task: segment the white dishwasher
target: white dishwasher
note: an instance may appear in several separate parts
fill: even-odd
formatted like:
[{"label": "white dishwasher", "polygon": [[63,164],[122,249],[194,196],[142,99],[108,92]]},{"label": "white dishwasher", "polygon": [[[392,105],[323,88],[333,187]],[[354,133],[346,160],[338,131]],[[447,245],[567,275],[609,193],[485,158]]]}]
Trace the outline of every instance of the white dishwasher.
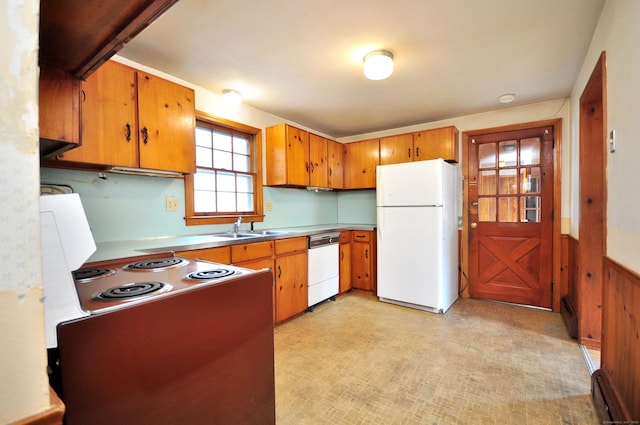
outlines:
[{"label": "white dishwasher", "polygon": [[330,232],[309,236],[308,241],[308,307],[310,308],[315,305],[330,298],[334,299],[339,290],[339,232]]}]

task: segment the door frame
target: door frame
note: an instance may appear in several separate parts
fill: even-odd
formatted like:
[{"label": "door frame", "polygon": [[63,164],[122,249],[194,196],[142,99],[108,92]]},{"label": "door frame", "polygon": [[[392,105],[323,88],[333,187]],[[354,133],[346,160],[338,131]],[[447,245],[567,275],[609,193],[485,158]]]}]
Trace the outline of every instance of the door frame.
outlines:
[{"label": "door frame", "polygon": [[560,311],[560,294],[558,290],[561,277],[561,194],[561,171],[562,119],[545,120],[469,131],[462,132],[462,154],[463,194],[462,222],[460,256],[460,288],[462,297],[469,297],[469,211],[468,204],[469,162],[469,145],[472,138],[484,134],[511,131],[544,126],[552,126],[554,134],[553,161],[554,178],[553,187],[552,251],[552,307],[553,311]]}]

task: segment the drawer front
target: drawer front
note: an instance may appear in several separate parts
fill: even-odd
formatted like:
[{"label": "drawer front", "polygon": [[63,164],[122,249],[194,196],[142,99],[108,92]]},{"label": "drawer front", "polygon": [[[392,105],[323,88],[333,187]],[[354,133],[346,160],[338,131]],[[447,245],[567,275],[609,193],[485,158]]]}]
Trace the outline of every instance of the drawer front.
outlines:
[{"label": "drawer front", "polygon": [[355,242],[369,242],[370,240],[370,236],[371,232],[367,231],[353,231],[352,233],[354,243]]},{"label": "drawer front", "polygon": [[341,231],[340,234],[340,238],[339,242],[342,244],[351,242],[352,235],[352,231]]},{"label": "drawer front", "polygon": [[280,255],[292,252],[303,251],[307,250],[307,237],[299,237],[297,238],[291,238],[276,240],[275,243],[275,251],[276,255]]},{"label": "drawer front", "polygon": [[198,260],[210,261],[215,263],[230,264],[231,262],[231,254],[230,249],[227,245],[227,247],[222,247],[201,249],[177,252],[176,253],[177,256]]},{"label": "drawer front", "polygon": [[234,264],[244,261],[251,260],[273,256],[274,248],[273,241],[267,241],[263,242],[260,242],[237,245],[233,245],[231,248],[231,259]]}]

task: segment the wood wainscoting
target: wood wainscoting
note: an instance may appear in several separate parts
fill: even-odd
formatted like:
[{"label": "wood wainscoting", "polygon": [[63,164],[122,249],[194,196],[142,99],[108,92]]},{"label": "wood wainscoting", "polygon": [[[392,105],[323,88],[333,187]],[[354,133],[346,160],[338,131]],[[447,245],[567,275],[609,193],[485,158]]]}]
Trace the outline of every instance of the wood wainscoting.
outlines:
[{"label": "wood wainscoting", "polygon": [[564,233],[561,237],[561,276],[558,288],[560,292],[560,311],[569,334],[573,338],[577,338],[578,332],[578,299],[577,295],[578,263],[577,257],[578,251],[578,240]]},{"label": "wood wainscoting", "polygon": [[[603,262],[604,269],[603,314],[602,333],[601,370],[593,374],[594,378],[603,377],[606,387],[609,391],[609,397],[614,400],[605,400],[611,413],[616,409],[618,417],[613,417],[612,420],[627,423],[640,420],[640,323],[638,316],[640,309],[640,276],[606,257]],[[604,385],[594,380],[594,399],[597,394],[598,386]]]}]

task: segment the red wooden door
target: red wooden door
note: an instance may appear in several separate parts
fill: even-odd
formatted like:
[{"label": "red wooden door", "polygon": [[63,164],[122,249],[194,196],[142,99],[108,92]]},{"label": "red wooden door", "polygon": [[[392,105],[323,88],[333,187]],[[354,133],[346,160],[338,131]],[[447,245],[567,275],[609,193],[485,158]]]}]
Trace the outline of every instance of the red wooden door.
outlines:
[{"label": "red wooden door", "polygon": [[475,136],[470,140],[469,153],[469,244],[470,295],[474,297],[551,308],[552,304],[552,234],[553,212],[553,127],[548,126]]}]

